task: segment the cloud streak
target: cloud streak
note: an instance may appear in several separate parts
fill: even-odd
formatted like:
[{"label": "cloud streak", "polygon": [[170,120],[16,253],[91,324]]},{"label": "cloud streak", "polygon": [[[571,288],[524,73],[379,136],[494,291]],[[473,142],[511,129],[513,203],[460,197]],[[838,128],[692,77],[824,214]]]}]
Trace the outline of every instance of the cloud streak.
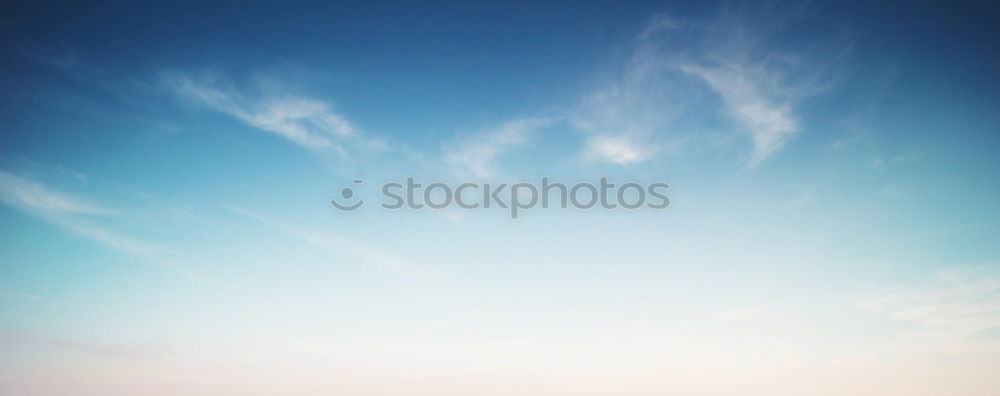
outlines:
[{"label": "cloud streak", "polygon": [[17,176],[0,169],[0,201],[10,206],[32,212],[50,214],[99,215],[103,216],[116,214],[114,210],[94,205],[71,196],[54,191],[33,180]]},{"label": "cloud streak", "polygon": [[886,288],[872,291],[863,295],[853,296],[846,300],[862,311],[880,315],[890,320],[908,324],[914,327],[915,331],[912,335],[926,337],[944,337],[960,339],[974,336],[1000,328],[1000,278],[991,275],[967,271],[950,271],[939,274],[933,282],[924,285]]},{"label": "cloud streak", "polygon": [[256,99],[249,99],[246,95],[215,81],[209,80],[197,81],[186,75],[173,75],[164,78],[165,83],[176,93],[211,109],[231,116],[252,127],[278,135],[300,146],[312,149],[333,148],[343,153],[342,147],[334,141],[360,133],[343,115],[333,112],[328,104],[317,99],[295,97],[287,98],[267,97]]},{"label": "cloud streak", "polygon": [[157,359],[163,357],[166,351],[159,347],[150,345],[109,343],[95,342],[80,340],[11,332],[0,332],[0,343],[7,343],[16,345],[31,344],[42,345],[112,358],[143,359]]},{"label": "cloud streak", "polygon": [[227,206],[228,210],[247,217],[295,238],[320,251],[328,254],[337,255],[348,254],[360,259],[365,264],[378,271],[398,275],[412,275],[416,269],[414,265],[390,254],[368,246],[356,240],[338,235],[333,233],[291,226],[277,222],[263,215],[237,207]]},{"label": "cloud streak", "polygon": [[525,144],[532,135],[539,129],[551,124],[552,120],[548,118],[523,118],[507,122],[495,128],[483,131],[466,137],[451,147],[446,148],[445,159],[447,163],[460,170],[478,177],[494,177],[498,172],[498,158],[506,151]]},{"label": "cloud streak", "polygon": [[118,215],[117,211],[89,203],[82,199],[53,189],[37,181],[0,170],[0,200],[6,205],[33,215],[75,234],[127,254],[152,260],[164,264],[173,264],[163,258],[165,254],[170,254],[172,250],[161,246],[127,237],[93,224],[93,217],[106,217]]}]

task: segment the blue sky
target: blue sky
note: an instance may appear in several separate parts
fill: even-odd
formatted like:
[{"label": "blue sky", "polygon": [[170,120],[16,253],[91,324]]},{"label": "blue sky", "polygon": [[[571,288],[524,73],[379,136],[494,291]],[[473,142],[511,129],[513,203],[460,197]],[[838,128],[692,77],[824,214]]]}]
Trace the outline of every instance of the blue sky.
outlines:
[{"label": "blue sky", "polygon": [[[990,395],[998,391],[993,374],[1000,368],[1000,184],[997,13],[986,5],[890,4],[592,2],[442,5],[394,4],[6,4],[0,18],[0,349],[0,393],[25,394],[276,394],[751,394]],[[448,183],[579,182],[667,182],[669,210],[530,209],[514,221],[502,210],[383,210],[373,204],[347,214],[327,204],[357,177],[366,181],[357,194],[375,202],[379,183],[407,178]]]}]

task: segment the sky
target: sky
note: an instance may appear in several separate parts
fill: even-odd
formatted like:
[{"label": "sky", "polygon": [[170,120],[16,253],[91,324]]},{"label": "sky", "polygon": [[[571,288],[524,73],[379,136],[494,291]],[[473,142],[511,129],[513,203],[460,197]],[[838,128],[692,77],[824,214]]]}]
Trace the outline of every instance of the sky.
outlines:
[{"label": "sky", "polygon": [[[0,393],[23,395],[330,395],[804,395],[997,395],[1000,389],[1000,161],[1000,20],[987,2],[893,4],[889,2],[537,2],[438,4],[351,2],[132,3],[98,2],[0,5],[0,291]],[[667,183],[667,209],[529,208],[514,219],[502,208],[382,209],[378,186],[409,177],[428,183],[538,183],[542,177],[565,183]],[[330,204],[346,188],[368,203],[357,211],[339,211]]]}]

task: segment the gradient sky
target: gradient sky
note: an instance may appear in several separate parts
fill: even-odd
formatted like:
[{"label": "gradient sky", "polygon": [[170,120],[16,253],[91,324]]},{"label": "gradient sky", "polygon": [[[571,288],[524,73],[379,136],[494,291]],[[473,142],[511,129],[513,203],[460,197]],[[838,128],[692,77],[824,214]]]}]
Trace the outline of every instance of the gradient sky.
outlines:
[{"label": "gradient sky", "polygon": [[[274,395],[733,395],[997,395],[1000,391],[1000,155],[1000,13],[984,4],[767,3],[567,2],[459,5],[327,3],[142,4],[90,2],[0,5],[0,325],[0,393],[23,395]],[[671,206],[668,210],[532,209],[512,221],[503,210],[384,210],[376,206],[378,184],[409,176],[425,182],[537,182],[543,176],[565,182],[667,182]],[[354,213],[338,212],[327,203],[357,177],[367,181],[356,193],[374,202]]]}]

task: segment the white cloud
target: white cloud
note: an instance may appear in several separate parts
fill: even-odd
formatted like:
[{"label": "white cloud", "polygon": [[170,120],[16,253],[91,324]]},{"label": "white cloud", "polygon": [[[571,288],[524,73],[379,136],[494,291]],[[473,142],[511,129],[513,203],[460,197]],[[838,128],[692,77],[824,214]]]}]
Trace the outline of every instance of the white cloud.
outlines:
[{"label": "white cloud", "polygon": [[805,22],[791,9],[768,6],[736,6],[722,11],[715,19],[698,28],[693,46],[688,46],[684,56],[674,57],[671,63],[675,69],[703,82],[722,99],[726,114],[735,121],[740,133],[748,135],[754,145],[748,162],[752,167],[779,151],[803,128],[798,109],[805,100],[828,90],[837,78],[851,47],[834,34],[816,35],[805,41],[798,39],[790,40],[788,35],[799,35],[796,25]]},{"label": "white cloud", "polygon": [[708,67],[686,64],[680,66],[680,70],[700,78],[722,97],[730,115],[740,123],[743,131],[751,136],[755,148],[750,161],[752,165],[758,163],[782,147],[798,130],[798,124],[792,111],[791,101],[780,102],[769,98],[769,90],[763,82],[774,76],[762,75],[739,64],[729,64],[716,67]]},{"label": "white cloud", "polygon": [[676,25],[657,18],[640,36],[640,45],[624,69],[614,80],[584,95],[569,116],[572,125],[587,135],[586,154],[588,158],[625,165],[646,160],[658,149],[653,140],[661,140],[668,134],[668,123],[677,111],[670,108],[669,83],[665,78],[663,60],[652,54],[648,42],[652,29],[673,29]]},{"label": "white cloud", "polygon": [[622,165],[639,162],[645,160],[652,154],[652,150],[626,136],[599,136],[590,140],[588,145],[590,148],[589,156],[598,158]]},{"label": "white cloud", "polygon": [[769,15],[756,18],[739,11],[722,13],[713,20],[675,20],[663,15],[651,19],[637,36],[634,50],[625,66],[615,79],[586,95],[570,116],[573,125],[588,135],[588,152],[594,158],[621,164],[639,162],[652,158],[652,154],[676,151],[664,149],[679,143],[692,141],[705,115],[716,112],[698,100],[705,90],[691,82],[702,82],[709,92],[721,98],[727,115],[735,121],[739,132],[749,136],[753,145],[749,165],[756,165],[782,148],[802,128],[796,110],[803,100],[828,88],[823,77],[829,74],[830,64],[809,55],[834,52],[828,56],[835,60],[841,55],[838,48],[783,48],[771,37],[781,31],[783,22],[763,26],[755,20],[784,21],[791,19],[786,15]]},{"label": "white cloud", "polygon": [[463,138],[461,141],[446,149],[445,159],[449,164],[478,177],[491,177],[496,175],[498,171],[497,159],[505,151],[523,144],[539,129],[551,123],[549,118],[524,118],[507,122],[493,129],[486,130]]},{"label": "white cloud", "polygon": [[240,93],[211,81],[196,81],[185,75],[177,75],[165,78],[166,83],[177,93],[194,100],[212,109],[229,115],[253,127],[279,135],[301,146],[309,148],[334,148],[342,151],[342,147],[330,140],[344,138],[357,134],[358,130],[343,116],[332,111],[327,103],[318,100],[306,98],[283,98],[271,97],[259,99],[249,99]]}]

